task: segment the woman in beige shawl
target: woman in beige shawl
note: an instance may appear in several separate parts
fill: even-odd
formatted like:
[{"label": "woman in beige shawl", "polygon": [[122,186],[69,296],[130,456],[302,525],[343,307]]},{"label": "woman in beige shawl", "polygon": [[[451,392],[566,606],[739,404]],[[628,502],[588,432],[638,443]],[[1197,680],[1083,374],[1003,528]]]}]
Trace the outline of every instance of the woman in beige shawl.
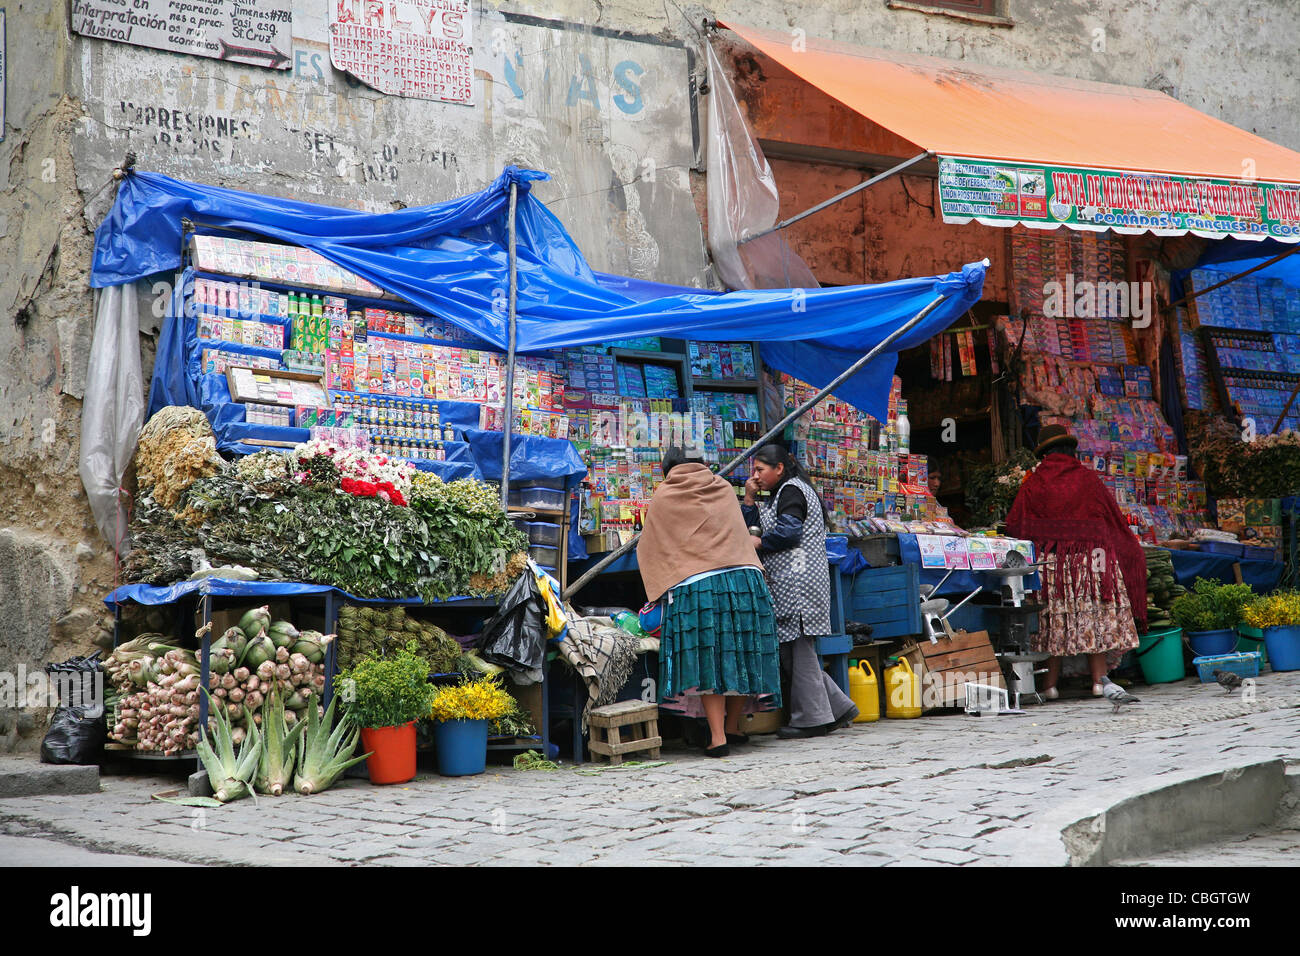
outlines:
[{"label": "woman in beige shawl", "polygon": [[727,756],[730,744],[743,742],[738,723],[749,696],[780,695],[779,657],[773,603],[732,486],[676,446],[668,450],[663,463],[664,479],[651,498],[637,550],[640,571],[649,602],[664,602],[658,685],[660,701],[683,695],[700,695],[712,743],[704,750],[707,756]]}]

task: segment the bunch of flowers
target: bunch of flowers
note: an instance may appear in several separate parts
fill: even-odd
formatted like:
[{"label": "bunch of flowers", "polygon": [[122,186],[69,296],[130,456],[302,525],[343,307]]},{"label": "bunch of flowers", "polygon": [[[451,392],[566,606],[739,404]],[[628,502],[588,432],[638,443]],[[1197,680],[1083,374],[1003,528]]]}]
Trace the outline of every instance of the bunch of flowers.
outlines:
[{"label": "bunch of flowers", "polygon": [[[416,471],[414,465],[396,461],[383,454],[376,454],[354,447],[344,447],[325,440],[316,439],[299,446],[294,454],[300,466],[294,478],[304,484],[310,479],[304,464],[322,456],[331,461],[338,470],[342,486],[342,480],[357,483],[353,487],[365,490],[348,492],[364,496],[383,496],[378,493],[383,489],[395,503],[399,497],[404,505],[410,494],[412,478]],[[367,489],[369,485],[376,486],[374,491]]]},{"label": "bunch of flowers", "polygon": [[235,467],[238,478],[263,493],[274,493],[288,486],[292,477],[290,457],[282,452],[270,451],[263,451],[239,459]]},{"label": "bunch of flowers", "polygon": [[431,472],[417,470],[411,477],[411,485],[409,499],[411,503],[427,501],[441,496],[445,484],[439,476]]},{"label": "bunch of flowers", "polygon": [[406,506],[407,502],[405,498],[393,483],[386,481],[372,482],[345,477],[339,482],[342,490],[356,497],[375,497],[397,506]]},{"label": "bunch of flowers", "polygon": [[1255,599],[1243,608],[1242,618],[1247,625],[1256,628],[1291,626],[1300,625],[1300,593],[1293,591],[1279,591]]},{"label": "bunch of flowers", "polygon": [[438,721],[461,720],[495,720],[509,714],[516,703],[494,678],[486,676],[475,680],[469,680],[457,685],[441,687],[434,693],[430,711],[431,716]]}]

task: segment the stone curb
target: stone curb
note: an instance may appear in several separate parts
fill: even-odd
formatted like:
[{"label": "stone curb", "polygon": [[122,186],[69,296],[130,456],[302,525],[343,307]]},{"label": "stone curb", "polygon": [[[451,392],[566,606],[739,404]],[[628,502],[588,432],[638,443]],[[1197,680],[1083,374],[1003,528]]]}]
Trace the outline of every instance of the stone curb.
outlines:
[{"label": "stone curb", "polygon": [[1274,759],[1241,766],[1224,764],[1208,772],[1205,768],[1155,775],[1125,782],[1107,796],[1097,795],[1071,802],[1049,811],[1020,837],[1014,860],[1018,866],[1102,866],[1124,858],[1151,856],[1169,850],[1205,843],[1219,837],[1244,833],[1273,822],[1286,786],[1286,761]]},{"label": "stone curb", "polygon": [[41,763],[36,757],[0,757],[0,799],[35,796],[97,793],[99,789],[99,767],[95,765],[58,765]]}]

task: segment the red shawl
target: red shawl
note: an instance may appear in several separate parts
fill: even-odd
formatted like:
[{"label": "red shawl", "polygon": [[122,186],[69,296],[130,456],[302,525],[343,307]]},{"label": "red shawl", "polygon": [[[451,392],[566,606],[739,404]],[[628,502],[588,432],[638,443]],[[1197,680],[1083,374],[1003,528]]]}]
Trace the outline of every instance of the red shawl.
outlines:
[{"label": "red shawl", "polygon": [[[1099,548],[1106,552],[1106,568],[1103,575],[1102,598],[1114,601],[1115,567],[1122,569],[1124,585],[1140,630],[1146,628],[1146,570],[1144,553],[1112,495],[1094,472],[1069,455],[1049,453],[1024,480],[1006,521],[1007,532],[1011,535],[1032,541],[1041,554],[1055,553],[1060,560],[1079,554],[1091,555]],[[1067,575],[1057,576],[1057,597],[1062,593]]]}]

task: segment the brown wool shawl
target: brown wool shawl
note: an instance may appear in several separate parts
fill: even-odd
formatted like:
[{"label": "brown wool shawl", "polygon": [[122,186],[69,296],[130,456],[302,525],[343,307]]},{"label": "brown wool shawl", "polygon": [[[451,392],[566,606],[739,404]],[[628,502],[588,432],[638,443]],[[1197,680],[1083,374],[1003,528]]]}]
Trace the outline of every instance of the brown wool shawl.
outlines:
[{"label": "brown wool shawl", "polygon": [[646,513],[643,531],[637,545],[637,559],[648,600],[653,602],[678,583],[696,574],[735,566],[750,566],[761,570],[761,565],[747,530],[735,492],[730,484],[701,464],[684,463],[675,466],[655,491]]}]

